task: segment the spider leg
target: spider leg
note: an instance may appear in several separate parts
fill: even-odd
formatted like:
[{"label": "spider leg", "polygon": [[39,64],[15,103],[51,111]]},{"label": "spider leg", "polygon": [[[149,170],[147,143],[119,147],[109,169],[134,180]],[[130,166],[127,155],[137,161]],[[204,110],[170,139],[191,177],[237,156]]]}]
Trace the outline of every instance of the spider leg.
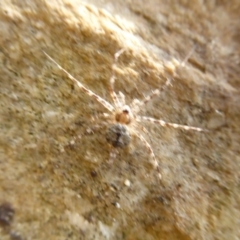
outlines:
[{"label": "spider leg", "polygon": [[77,84],[77,86],[91,97],[93,97],[102,105],[111,112],[115,111],[114,110],[114,107],[108,102],[93,92],[87,88],[75,78],[68,72],[62,67],[52,58],[45,52],[43,51],[44,54],[61,70],[65,73],[66,73],[69,78],[75,83]]},{"label": "spider leg", "polygon": [[110,84],[109,88],[110,94],[114,103],[115,107],[119,108],[121,107],[123,103],[122,104],[118,98],[117,94],[115,93],[114,88],[115,78],[116,80],[115,72],[114,68],[115,68],[119,57],[125,50],[126,49],[122,49],[120,50],[114,54],[114,63],[112,65],[112,74],[110,80]]},{"label": "spider leg", "polygon": [[189,59],[195,50],[196,46],[195,44],[184,59],[180,64],[180,66],[184,67],[186,63],[186,61],[187,63]]},{"label": "spider leg", "polygon": [[119,153],[117,149],[113,147],[111,147],[111,150],[110,150],[108,163],[111,164],[112,164],[117,157],[117,156]]},{"label": "spider leg", "polygon": [[137,116],[136,119],[138,122],[143,121],[141,120],[148,121],[154,123],[159,124],[164,127],[171,127],[180,129],[189,130],[197,131],[202,132],[207,132],[208,130],[202,128],[196,127],[185,125],[178,124],[174,123],[170,123],[162,120],[160,119],[156,119],[151,117],[143,116]]},{"label": "spider leg", "polygon": [[[96,125],[96,123],[91,126],[86,128],[84,126],[84,131],[82,133],[78,134],[77,135],[72,137],[67,143],[62,145],[60,149],[61,152],[65,151],[62,149],[67,148],[73,148],[75,144],[83,139],[83,137],[89,136],[95,134],[105,128],[106,128],[107,124],[107,123],[103,121],[104,122],[97,123]],[[106,118],[105,119],[106,121]]]},{"label": "spider leg", "polygon": [[150,94],[141,101],[137,103],[138,108],[137,109],[136,113],[137,113],[143,109],[143,108],[141,107],[145,105],[155,97],[159,95],[162,91],[164,91],[167,86],[171,84],[171,80],[169,79],[167,79],[166,83],[158,89],[155,89],[155,90],[150,93],[152,94]]},{"label": "spider leg", "polygon": [[149,131],[142,125],[138,123],[140,122],[134,122],[133,130],[134,129],[141,129],[142,132],[144,132],[144,135],[145,133],[150,141],[151,144],[151,137]]},{"label": "spider leg", "polygon": [[135,134],[144,144],[149,152],[149,153],[152,158],[154,162],[154,166],[156,169],[158,173],[158,178],[161,179],[162,177],[161,173],[160,172],[160,168],[154,153],[152,148],[151,146],[145,138],[140,134],[136,132],[135,133]]},{"label": "spider leg", "polygon": [[[162,86],[160,88],[156,89],[153,91],[146,97],[141,101],[137,103],[138,109],[137,107],[136,113],[137,113],[143,109],[143,108],[141,107],[145,105],[155,97],[159,95],[162,91],[164,91],[167,86],[171,85],[171,80],[169,79],[167,79],[166,83]],[[194,46],[184,59],[179,65],[180,66],[184,67],[187,61],[188,61],[195,49],[195,46]]]}]

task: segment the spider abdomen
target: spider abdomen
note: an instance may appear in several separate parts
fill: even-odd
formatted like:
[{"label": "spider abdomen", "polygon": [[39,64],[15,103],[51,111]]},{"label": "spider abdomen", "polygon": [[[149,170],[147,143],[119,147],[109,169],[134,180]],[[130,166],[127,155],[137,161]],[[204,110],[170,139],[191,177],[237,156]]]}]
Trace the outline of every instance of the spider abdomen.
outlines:
[{"label": "spider abdomen", "polygon": [[126,125],[120,124],[112,124],[107,130],[106,134],[106,138],[107,142],[113,146],[114,147],[119,148],[123,148],[130,144],[131,138],[131,137],[128,130]]}]

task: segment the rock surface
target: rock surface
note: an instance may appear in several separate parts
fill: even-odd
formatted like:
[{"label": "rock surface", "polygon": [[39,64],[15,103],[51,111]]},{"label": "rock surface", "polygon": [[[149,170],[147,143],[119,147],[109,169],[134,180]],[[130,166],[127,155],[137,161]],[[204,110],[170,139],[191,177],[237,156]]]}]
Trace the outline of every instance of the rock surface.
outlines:
[{"label": "rock surface", "polygon": [[[51,1],[3,0],[0,6],[0,110],[1,126],[0,149],[0,204],[6,203],[14,207],[14,219],[8,227],[0,226],[0,239],[142,239],[147,240],[158,239],[240,239],[239,225],[240,213],[239,175],[240,171],[240,113],[239,100],[240,52],[239,1],[156,1],[69,1],[65,0]],[[171,85],[167,87],[155,98],[141,109],[140,114],[171,122],[204,128],[210,132],[187,131],[162,127],[156,124],[143,122],[129,126],[130,133],[141,133],[149,142],[160,165],[162,180],[158,181],[156,171],[146,147],[137,137],[133,137],[129,148],[119,151],[112,163],[108,162],[111,149],[105,138],[107,124],[102,115],[110,112],[82,91],[44,55],[43,50],[88,88],[111,103],[109,87],[115,53],[121,49],[125,49],[115,66],[116,77],[115,90],[124,94],[127,102],[143,98],[166,83],[167,79],[171,80]],[[182,61],[191,53],[187,63]]]}]

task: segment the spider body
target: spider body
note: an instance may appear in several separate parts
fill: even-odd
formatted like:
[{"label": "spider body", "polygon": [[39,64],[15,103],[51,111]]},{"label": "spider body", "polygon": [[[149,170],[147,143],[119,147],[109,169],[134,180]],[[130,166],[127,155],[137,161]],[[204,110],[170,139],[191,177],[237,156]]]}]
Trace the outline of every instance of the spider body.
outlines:
[{"label": "spider body", "polygon": [[[153,160],[154,165],[158,172],[159,178],[161,178],[160,170],[159,165],[152,148],[148,141],[145,138],[137,129],[136,126],[140,123],[138,122],[147,121],[156,124],[158,124],[164,127],[169,127],[187,130],[199,131],[200,132],[205,131],[204,129],[175,123],[170,123],[160,119],[150,118],[152,117],[138,115],[138,114],[150,100],[159,95],[162,90],[171,83],[168,81],[158,89],[157,88],[141,101],[136,99],[134,99],[130,105],[125,105],[125,98],[124,94],[120,92],[117,95],[114,90],[115,75],[114,74],[114,68],[119,57],[125,50],[119,50],[115,55],[114,62],[112,66],[112,76],[110,80],[110,95],[112,99],[113,105],[86,87],[63,68],[52,58],[48,54],[44,52],[45,55],[61,70],[84,92],[91,97],[92,97],[103,106],[111,113],[110,118],[105,120],[109,125],[106,134],[106,138],[107,142],[115,148],[123,148],[129,145],[131,141],[131,136],[132,134],[139,138],[145,146]],[[144,129],[143,127],[138,129]],[[186,62],[186,59],[183,61]]]},{"label": "spider body", "polygon": [[106,135],[106,139],[109,144],[116,148],[123,148],[129,145],[131,140],[131,137],[128,129],[127,126],[128,125],[132,122],[133,116],[131,109],[128,105],[124,105],[123,107],[116,111],[115,115],[115,119],[116,123],[111,125],[107,130]]}]

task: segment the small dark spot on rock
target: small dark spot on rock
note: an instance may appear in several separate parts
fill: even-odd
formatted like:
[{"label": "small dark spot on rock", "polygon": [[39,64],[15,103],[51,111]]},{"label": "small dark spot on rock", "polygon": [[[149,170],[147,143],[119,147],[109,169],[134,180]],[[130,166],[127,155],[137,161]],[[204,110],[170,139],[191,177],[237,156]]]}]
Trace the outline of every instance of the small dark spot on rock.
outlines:
[{"label": "small dark spot on rock", "polygon": [[15,211],[10,203],[4,203],[0,205],[0,225],[5,226],[9,226],[13,220],[14,215]]},{"label": "small dark spot on rock", "polygon": [[93,178],[97,177],[97,172],[94,170],[93,169],[90,173]]},{"label": "small dark spot on rock", "polygon": [[23,240],[22,236],[18,233],[13,231],[11,232],[10,233],[10,239],[13,240]]}]

